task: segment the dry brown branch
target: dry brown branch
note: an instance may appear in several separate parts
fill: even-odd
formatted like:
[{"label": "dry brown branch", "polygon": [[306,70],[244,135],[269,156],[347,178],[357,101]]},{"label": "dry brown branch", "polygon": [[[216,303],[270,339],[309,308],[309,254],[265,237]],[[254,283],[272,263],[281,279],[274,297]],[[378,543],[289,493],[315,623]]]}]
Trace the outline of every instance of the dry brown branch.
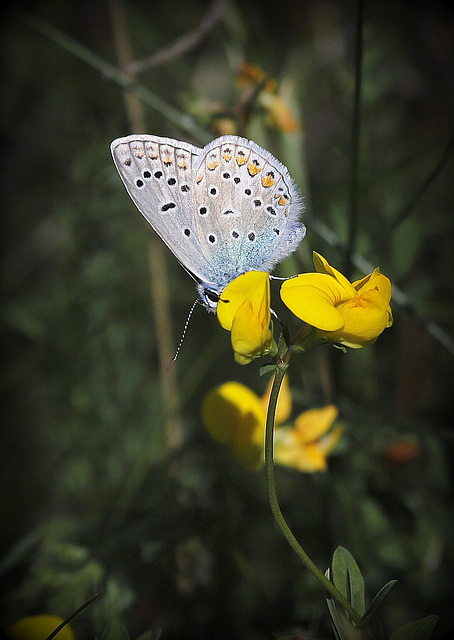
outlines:
[{"label": "dry brown branch", "polygon": [[172,43],[164,47],[150,56],[137,61],[132,61],[126,65],[125,70],[129,73],[136,74],[148,69],[159,66],[178,57],[196,47],[214,27],[221,17],[226,4],[228,0],[214,0],[202,21],[197,27]]}]

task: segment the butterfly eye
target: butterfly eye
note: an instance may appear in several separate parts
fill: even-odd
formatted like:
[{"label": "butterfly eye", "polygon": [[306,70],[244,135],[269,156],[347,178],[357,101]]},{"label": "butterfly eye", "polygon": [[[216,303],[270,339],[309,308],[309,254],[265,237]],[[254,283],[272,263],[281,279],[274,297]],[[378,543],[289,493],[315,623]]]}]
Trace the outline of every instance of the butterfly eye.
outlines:
[{"label": "butterfly eye", "polygon": [[215,304],[219,302],[220,296],[214,291],[205,288],[204,293],[207,299],[211,302]]}]

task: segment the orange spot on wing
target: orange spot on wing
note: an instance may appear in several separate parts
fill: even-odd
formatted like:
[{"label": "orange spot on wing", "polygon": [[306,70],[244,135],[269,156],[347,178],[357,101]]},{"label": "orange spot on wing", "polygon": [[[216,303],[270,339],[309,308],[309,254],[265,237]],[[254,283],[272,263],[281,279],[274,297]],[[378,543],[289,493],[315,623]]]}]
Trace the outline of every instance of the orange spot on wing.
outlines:
[{"label": "orange spot on wing", "polygon": [[254,176],[261,171],[261,168],[259,167],[255,164],[251,162],[249,162],[248,165],[248,171],[251,176]]},{"label": "orange spot on wing", "polygon": [[232,156],[232,154],[224,153],[223,152],[222,156],[225,161],[228,162],[231,160]]},{"label": "orange spot on wing", "polygon": [[262,185],[267,188],[272,186],[276,183],[275,182],[270,175],[269,175],[262,177]]},{"label": "orange spot on wing", "polygon": [[278,204],[281,205],[285,205],[287,201],[282,195],[278,201]]},{"label": "orange spot on wing", "polygon": [[239,166],[240,166],[244,165],[247,161],[247,158],[243,155],[237,154],[236,157],[236,161]]},{"label": "orange spot on wing", "polygon": [[203,174],[199,174],[199,175],[196,179],[196,183],[199,184],[201,183],[199,182],[201,182],[203,178]]},{"label": "orange spot on wing", "polygon": [[216,169],[216,168],[219,164],[219,162],[217,161],[212,161],[207,164],[208,169],[212,171],[212,170]]}]

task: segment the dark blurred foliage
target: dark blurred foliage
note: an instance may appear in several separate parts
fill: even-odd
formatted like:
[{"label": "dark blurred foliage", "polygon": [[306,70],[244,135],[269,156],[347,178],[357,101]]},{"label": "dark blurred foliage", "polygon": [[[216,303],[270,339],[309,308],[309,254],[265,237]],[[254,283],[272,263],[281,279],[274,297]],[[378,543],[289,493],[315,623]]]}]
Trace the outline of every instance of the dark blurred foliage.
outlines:
[{"label": "dark blurred foliage", "polygon": [[[98,637],[111,621],[123,623],[132,637],[162,626],[162,638],[211,638],[332,637],[321,587],[303,570],[271,521],[263,474],[246,473],[205,435],[199,413],[201,398],[213,385],[235,378],[262,393],[267,381],[258,377],[259,362],[242,368],[234,364],[228,337],[212,315],[197,307],[176,365],[179,419],[167,416],[163,399],[149,261],[150,230],[125,192],[109,155],[110,140],[132,132],[119,85],[25,23],[17,2],[2,13],[2,261],[3,415],[1,474],[2,526],[1,602],[5,624],[28,613],[47,612],[67,616],[101,588],[105,593],[73,622],[78,639]],[[279,469],[277,480],[283,510],[302,545],[321,568],[326,568],[337,544],[346,545],[361,567],[371,597],[388,579],[399,579],[384,608],[387,629],[431,613],[440,616],[436,637],[442,638],[453,623],[454,574],[452,465],[453,353],[434,336],[434,329],[454,335],[453,256],[454,15],[440,2],[365,2],[357,252],[388,276],[408,296],[407,305],[393,304],[395,323],[372,347],[344,354],[325,348],[292,359],[290,377],[296,411],[334,401],[339,405],[346,433],[327,474],[306,475]],[[221,19],[195,47],[139,74],[138,81],[215,138],[224,119],[282,159],[304,193],[308,215],[332,230],[336,243],[311,228],[298,253],[277,271],[282,275],[310,270],[312,249],[342,270],[349,227],[355,3],[334,1],[228,2]],[[125,28],[137,59],[153,54],[200,24],[210,4],[194,0],[134,1],[125,3]],[[42,0],[22,7],[111,63],[117,65],[109,3]],[[263,105],[252,99],[245,110],[236,81],[243,60],[259,66],[276,82],[283,100],[302,125],[300,134],[270,128]],[[169,252],[165,255],[174,347],[195,294],[193,283]],[[146,129],[149,133],[205,143],[145,104]],[[181,433],[182,446],[168,447],[166,432],[170,419]],[[443,157],[442,164],[427,188],[422,188]]]}]

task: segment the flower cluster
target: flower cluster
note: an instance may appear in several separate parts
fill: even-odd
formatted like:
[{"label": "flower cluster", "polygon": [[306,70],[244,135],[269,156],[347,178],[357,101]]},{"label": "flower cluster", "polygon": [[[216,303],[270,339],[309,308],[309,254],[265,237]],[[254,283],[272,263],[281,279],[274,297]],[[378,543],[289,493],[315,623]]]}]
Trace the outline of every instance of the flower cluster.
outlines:
[{"label": "flower cluster", "polygon": [[[313,328],[315,332],[311,337],[310,345],[331,342],[353,348],[359,348],[372,344],[384,330],[392,325],[393,320],[390,306],[391,282],[377,269],[360,280],[352,283],[321,256],[314,252],[314,264],[316,272],[300,274],[283,282],[281,289],[281,300],[295,315]],[[267,273],[252,271],[241,275],[228,285],[221,296],[217,310],[218,319],[223,328],[231,331],[231,339],[236,361],[241,364],[248,364],[252,359],[268,353],[272,350],[273,338],[271,326],[269,277]]]},{"label": "flower cluster", "polygon": [[[233,455],[249,470],[257,470],[262,466],[264,458],[264,449],[266,414],[271,387],[271,383],[262,398],[247,387],[237,382],[226,382],[208,393],[205,397],[202,406],[202,415],[205,426],[212,438],[219,442],[230,445]],[[331,428],[337,417],[338,409],[332,405],[307,411],[300,414],[291,425],[284,425],[291,415],[292,403],[288,382],[285,377],[280,393],[276,411],[276,427],[274,445],[274,458],[277,463],[305,472],[325,471],[327,467],[327,456],[335,449],[343,429],[339,426]]]},{"label": "flower cluster", "polygon": [[372,344],[384,330],[392,325],[393,318],[390,306],[391,292],[391,284],[388,278],[380,273],[378,268],[370,274],[351,284],[347,278],[334,268],[321,256],[314,252],[314,265],[317,273],[301,274],[284,282],[281,289],[281,298],[288,308],[300,319],[317,329],[317,334],[321,341],[337,343],[353,348],[359,348]]}]

